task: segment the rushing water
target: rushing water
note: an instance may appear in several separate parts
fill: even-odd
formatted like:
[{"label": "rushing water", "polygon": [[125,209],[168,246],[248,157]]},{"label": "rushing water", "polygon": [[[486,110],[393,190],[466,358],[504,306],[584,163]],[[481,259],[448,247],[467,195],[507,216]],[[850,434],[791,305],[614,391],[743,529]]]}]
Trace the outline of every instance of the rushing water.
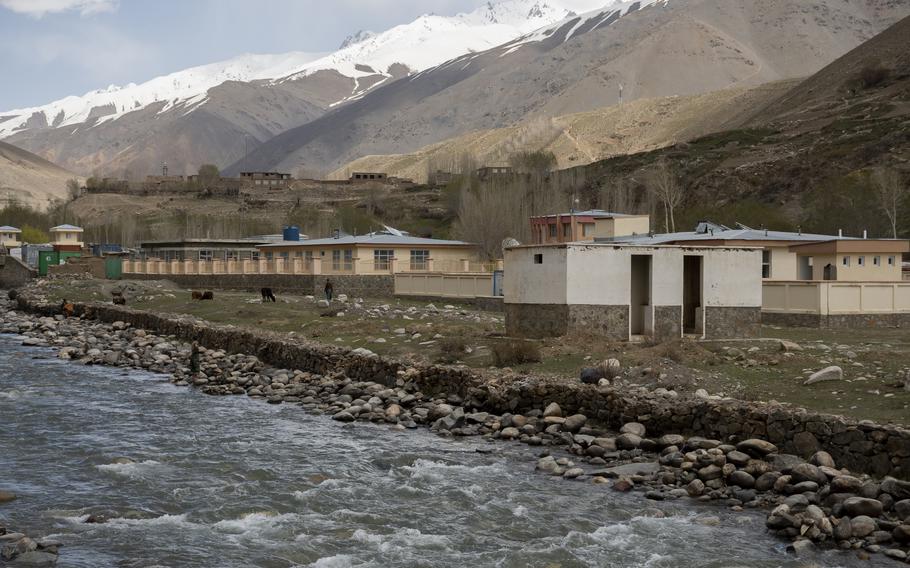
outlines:
[{"label": "rushing water", "polygon": [[[16,492],[20,499],[0,507],[0,521],[36,536],[50,534],[64,542],[58,567],[118,567],[455,566],[544,567],[606,566],[793,567],[805,565],[785,554],[783,544],[765,533],[760,513],[733,514],[684,502],[650,503],[639,494],[624,495],[586,483],[565,481],[535,474],[532,450],[521,445],[441,439],[425,431],[400,432],[369,424],[342,425],[292,405],[272,406],[243,397],[210,397],[168,383],[165,377],[137,372],[85,366],[54,359],[51,350],[22,348],[14,337],[0,337],[0,488]],[[831,552],[816,560],[822,566],[851,565],[852,557]],[[105,524],[84,524],[89,514],[112,518]],[[667,515],[663,519],[652,516],[657,506]],[[130,458],[134,463],[118,464],[118,458]],[[719,516],[720,526],[707,520]]]}]

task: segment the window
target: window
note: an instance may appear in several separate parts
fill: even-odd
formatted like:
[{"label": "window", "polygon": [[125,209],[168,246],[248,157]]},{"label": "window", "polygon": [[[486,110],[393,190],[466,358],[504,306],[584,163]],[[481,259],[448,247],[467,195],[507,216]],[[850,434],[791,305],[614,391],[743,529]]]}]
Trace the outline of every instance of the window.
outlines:
[{"label": "window", "polygon": [[893,256],[889,256],[888,259],[888,265],[890,266],[894,266],[895,264],[895,257]]},{"label": "window", "polygon": [[541,265],[543,264],[543,254],[534,254],[534,264]]},{"label": "window", "polygon": [[595,225],[592,223],[582,223],[582,234],[585,238],[593,235]]},{"label": "window", "polygon": [[238,259],[238,252],[233,250],[230,250],[226,252],[226,260],[230,261],[234,261]]},{"label": "window", "polygon": [[429,269],[430,251],[428,250],[410,250],[410,269],[416,271]]},{"label": "window", "polygon": [[266,260],[269,261],[273,260],[273,253],[271,252],[267,252],[266,255]]},{"label": "window", "polygon": [[289,252],[281,252],[280,255],[281,258],[286,261],[289,259]]},{"label": "window", "polygon": [[569,223],[563,223],[563,236],[566,237],[570,237],[571,233],[571,224]]},{"label": "window", "polygon": [[842,262],[843,266],[848,267],[850,266],[851,262],[851,257],[849,256],[844,256],[842,260]]},{"label": "window", "polygon": [[353,253],[352,249],[345,249],[343,250],[332,250],[332,269],[338,271],[353,271]]},{"label": "window", "polygon": [[881,266],[881,257],[879,256],[874,256],[873,259],[873,265],[877,267]]},{"label": "window", "polygon": [[374,249],[374,270],[379,271],[386,271],[391,269],[391,262],[394,257],[394,251],[386,249]]},{"label": "window", "polygon": [[199,253],[199,260],[202,261],[211,261],[213,258],[213,254],[211,250],[200,250]]},{"label": "window", "polygon": [[558,228],[556,224],[551,224],[547,227],[549,227],[549,235],[552,239],[558,236]]},{"label": "window", "polygon": [[857,260],[858,260],[858,266],[863,267],[861,266],[865,266],[865,257],[863,256],[859,256]]},{"label": "window", "polygon": [[260,259],[260,252],[258,251],[255,251],[251,252],[251,260],[254,261],[259,261]]},{"label": "window", "polygon": [[772,271],[771,268],[771,250],[762,250],[762,278],[766,279],[771,278]]}]

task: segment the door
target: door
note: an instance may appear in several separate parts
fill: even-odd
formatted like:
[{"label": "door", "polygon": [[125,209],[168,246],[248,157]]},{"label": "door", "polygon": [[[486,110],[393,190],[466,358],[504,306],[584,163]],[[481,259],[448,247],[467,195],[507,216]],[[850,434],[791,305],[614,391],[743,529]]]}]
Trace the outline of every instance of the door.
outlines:
[{"label": "door", "polygon": [[118,256],[107,256],[105,259],[105,274],[107,279],[118,280],[122,278],[122,258]]},{"label": "door", "polygon": [[630,306],[630,334],[634,336],[644,335],[652,328],[648,324],[647,317],[650,313],[651,293],[651,273],[652,261],[651,256],[643,255],[632,255],[631,260],[631,284],[630,289],[631,293]]},{"label": "door", "polygon": [[683,293],[683,325],[685,334],[701,334],[700,326],[701,320],[699,316],[703,305],[702,298],[702,256],[684,256]]}]

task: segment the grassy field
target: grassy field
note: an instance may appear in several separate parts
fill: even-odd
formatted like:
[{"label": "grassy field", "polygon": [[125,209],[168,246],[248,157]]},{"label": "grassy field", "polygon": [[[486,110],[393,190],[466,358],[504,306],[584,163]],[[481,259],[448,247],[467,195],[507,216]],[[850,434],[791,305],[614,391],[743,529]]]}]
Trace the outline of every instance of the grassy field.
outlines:
[{"label": "grassy field", "polygon": [[[910,394],[903,386],[903,380],[910,375],[910,335],[904,330],[827,330],[765,326],[761,340],[743,341],[679,341],[660,344],[613,342],[593,336],[577,336],[534,342],[541,362],[514,365],[516,371],[576,379],[580,370],[610,358],[619,358],[624,370],[623,383],[688,392],[704,389],[711,393],[750,400],[787,402],[812,410],[910,426]],[[504,315],[480,311],[455,303],[436,302],[435,306],[401,299],[369,300],[357,306],[352,301],[333,304],[331,312],[342,312],[326,318],[326,310],[307,297],[281,295],[277,304],[261,304],[257,295],[240,292],[215,291],[215,301],[192,301],[190,293],[165,282],[62,280],[51,281],[44,291],[53,300],[109,301],[111,289],[125,287],[131,308],[189,315],[217,323],[281,333],[352,348],[362,347],[382,355],[423,363],[455,362],[479,369],[493,365],[492,353],[498,344],[514,343],[504,336]],[[809,374],[830,365],[839,365],[844,371],[844,380],[803,385]],[[780,339],[796,342],[802,350],[782,352]]]}]

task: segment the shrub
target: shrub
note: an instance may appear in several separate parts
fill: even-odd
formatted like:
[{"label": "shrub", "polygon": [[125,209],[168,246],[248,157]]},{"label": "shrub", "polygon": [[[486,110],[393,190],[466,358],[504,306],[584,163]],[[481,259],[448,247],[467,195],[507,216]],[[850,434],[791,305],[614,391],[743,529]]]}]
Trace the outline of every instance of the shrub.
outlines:
[{"label": "shrub", "polygon": [[542,360],[539,346],[535,343],[526,341],[511,341],[497,343],[492,346],[493,364],[497,367],[506,367],[530,363],[536,363]]},{"label": "shrub", "polygon": [[878,86],[884,82],[890,77],[891,70],[881,65],[876,64],[865,67],[860,72],[860,80],[863,87],[867,89]]},{"label": "shrub", "polygon": [[458,337],[446,337],[440,341],[439,345],[440,349],[440,354],[437,361],[444,363],[454,363],[460,359],[467,351],[467,344],[464,338]]}]

